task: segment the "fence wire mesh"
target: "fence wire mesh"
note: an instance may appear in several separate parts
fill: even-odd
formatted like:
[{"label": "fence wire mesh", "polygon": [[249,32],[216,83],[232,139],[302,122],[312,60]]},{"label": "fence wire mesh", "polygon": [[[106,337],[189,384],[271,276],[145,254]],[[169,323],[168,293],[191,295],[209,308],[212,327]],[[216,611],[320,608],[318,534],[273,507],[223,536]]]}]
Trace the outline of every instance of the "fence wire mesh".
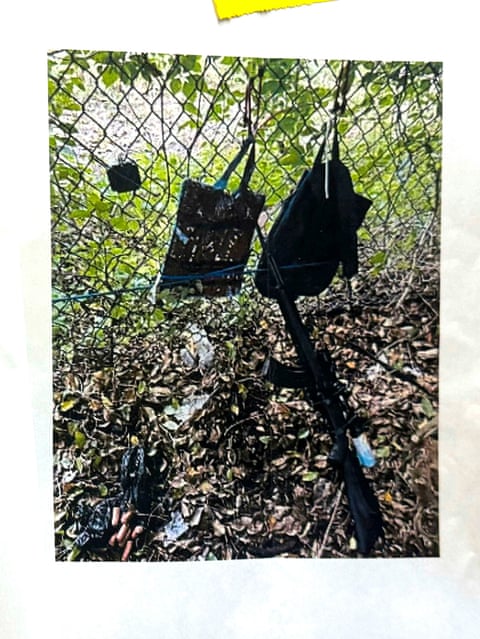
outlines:
[{"label": "fence wire mesh", "polygon": [[[258,124],[256,139],[256,166],[251,183],[253,190],[266,194],[264,229],[268,229],[280,206],[316,154],[324,126],[341,97],[344,101],[338,121],[341,157],[350,169],[357,189],[374,202],[360,233],[360,279],[373,281],[377,277],[411,271],[438,260],[439,244],[441,127],[441,65],[434,63],[355,61],[340,93],[342,61],[294,60],[73,51],[53,51],[49,57],[53,320],[53,348],[57,366],[94,359],[112,364],[116,348],[138,338],[166,329],[165,317],[175,309],[188,312],[190,301],[170,291],[163,291],[155,308],[148,295],[167,253],[173,229],[182,182],[189,177],[212,184],[219,178],[247,135],[245,91],[250,79],[264,68],[262,91],[252,97]],[[220,313],[238,315],[239,306],[252,306],[253,287],[251,281],[260,246],[255,240],[241,295],[235,300],[209,301],[212,317]],[[109,168],[129,159],[138,165],[142,184],[135,192],[114,193],[106,176]],[[231,188],[238,184],[241,167],[235,173]],[[402,295],[402,286],[391,295]]]},{"label": "fence wire mesh", "polygon": [[[331,440],[299,391],[269,387],[260,373],[267,354],[293,363],[295,358],[276,302],[260,296],[252,280],[262,246],[255,235],[239,295],[210,297],[190,294],[198,285],[196,278],[182,287],[160,288],[154,305],[150,294],[168,254],[185,178],[213,186],[233,160],[256,123],[256,163],[249,186],[267,199],[259,220],[266,233],[305,170],[311,166],[334,114],[337,120],[341,158],[352,174],[355,190],[373,202],[359,231],[359,272],[349,289],[340,277],[319,296],[298,300],[308,333],[331,350],[355,413],[366,418],[377,455],[378,471],[370,473],[385,521],[385,546],[375,556],[438,556],[438,498],[436,436],[440,214],[442,69],[439,63],[245,58],[62,50],[49,54],[49,87],[52,248],[55,526],[57,559],[78,558],[76,541],[83,502],[105,504],[118,493],[122,452],[142,446],[148,460],[152,493],[142,538],[134,541],[131,557],[140,561],[242,558],[288,552],[300,557],[354,557],[356,548],[348,537],[348,513],[326,462]],[[128,163],[137,165],[140,183],[134,191],[113,190],[108,171]],[[79,555],[88,559],[119,559],[117,546]],[[244,161],[235,168],[228,188],[232,193],[241,181]],[[182,521],[180,538],[171,539],[173,521]]]}]

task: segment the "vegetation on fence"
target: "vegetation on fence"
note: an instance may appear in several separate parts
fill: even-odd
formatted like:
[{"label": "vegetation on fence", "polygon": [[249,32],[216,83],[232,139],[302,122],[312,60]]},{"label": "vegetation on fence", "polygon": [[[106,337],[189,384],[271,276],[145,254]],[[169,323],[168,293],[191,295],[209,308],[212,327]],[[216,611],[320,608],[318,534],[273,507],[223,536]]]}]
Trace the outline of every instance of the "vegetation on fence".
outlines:
[{"label": "vegetation on fence", "polygon": [[[256,122],[256,167],[250,185],[267,196],[262,223],[268,231],[280,207],[314,157],[334,110],[338,118],[341,157],[351,172],[357,191],[374,202],[359,233],[360,272],[353,284],[353,301],[339,279],[320,299],[302,300],[302,311],[314,339],[331,347],[354,408],[367,418],[379,465],[370,475],[385,517],[386,540],[375,556],[438,556],[437,401],[441,115],[441,65],[437,63],[356,61],[347,67],[340,61],[266,59],[116,52],[56,51],[49,55],[49,84],[53,302],[55,519],[57,559],[119,559],[115,551],[81,554],[75,546],[79,504],[101,500],[118,493],[120,456],[127,447],[138,444],[145,448],[153,478],[154,500],[144,533],[131,554],[138,561],[242,558],[286,553],[298,557],[348,557],[357,554],[346,525],[347,511],[326,462],[329,442],[299,391],[279,391],[266,384],[260,373],[265,356],[279,349],[284,357],[291,353],[275,303],[260,297],[250,280],[260,248],[255,240],[242,291],[236,298],[205,299],[189,295],[189,290],[163,290],[155,307],[147,295],[168,250],[182,184],[186,176],[214,184],[249,134],[246,90],[251,78],[263,77],[253,85],[251,122]],[[135,192],[117,193],[110,188],[106,170],[127,158],[139,165],[142,186]],[[206,333],[214,352],[214,366],[205,368],[183,356],[195,325]],[[165,531],[170,518],[180,514],[187,532],[172,540]],[[192,398],[205,402],[183,421],[178,416]],[[231,189],[239,183],[242,166],[233,175]]]},{"label": "vegetation on fence", "polygon": [[[55,343],[71,351],[72,340],[91,346],[102,345],[113,324],[128,320],[131,335],[159,323],[165,312],[143,305],[143,316],[135,312],[162,263],[168,247],[181,185],[187,175],[212,184],[221,174],[247,135],[245,116],[245,90],[248,80],[264,68],[261,93],[253,96],[254,117],[258,119],[256,166],[251,185],[266,195],[266,214],[273,219],[282,200],[286,197],[315,154],[338,95],[341,62],[245,59],[186,55],[164,55],[68,51],[51,53],[49,72],[53,287]],[[345,107],[339,121],[342,153],[361,192],[374,201],[365,225],[360,232],[363,272],[375,275],[387,267],[410,269],[417,250],[438,247],[441,136],[440,103],[440,64],[355,62],[344,86]],[[127,155],[139,165],[143,186],[135,193],[115,193],[109,188],[106,169]],[[79,340],[73,335],[72,318],[78,320]]]}]

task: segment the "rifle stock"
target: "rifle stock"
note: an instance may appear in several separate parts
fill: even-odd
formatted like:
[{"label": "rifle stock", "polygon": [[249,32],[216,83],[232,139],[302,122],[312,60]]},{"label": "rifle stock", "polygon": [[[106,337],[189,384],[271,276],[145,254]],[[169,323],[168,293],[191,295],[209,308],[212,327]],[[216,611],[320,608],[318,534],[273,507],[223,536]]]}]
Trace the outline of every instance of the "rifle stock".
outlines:
[{"label": "rifle stock", "polygon": [[[276,289],[276,298],[285,321],[286,327],[292,338],[306,381],[306,389],[314,409],[323,415],[328,425],[333,441],[333,446],[329,455],[329,463],[338,469],[344,482],[349,505],[355,528],[358,550],[363,554],[368,554],[379,537],[383,535],[382,519],[377,499],[364,475],[356,454],[350,448],[347,432],[351,424],[356,421],[341,393],[342,386],[338,383],[330,356],[326,348],[317,353],[293,300],[286,291],[280,270],[273,257],[268,250],[268,243],[257,224],[257,230]],[[295,369],[298,380],[302,377],[299,369]]]}]

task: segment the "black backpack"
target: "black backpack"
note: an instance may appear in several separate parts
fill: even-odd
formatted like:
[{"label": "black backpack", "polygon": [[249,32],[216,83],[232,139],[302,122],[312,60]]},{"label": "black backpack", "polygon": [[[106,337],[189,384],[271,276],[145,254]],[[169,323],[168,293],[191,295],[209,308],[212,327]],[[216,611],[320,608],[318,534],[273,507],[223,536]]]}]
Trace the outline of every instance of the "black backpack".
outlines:
[{"label": "black backpack", "polygon": [[[325,141],[323,142],[311,169],[305,172],[294,191],[284,202],[280,213],[267,237],[267,249],[275,260],[280,270],[286,290],[291,297],[318,295],[331,283],[341,261],[343,276],[349,278],[358,272],[357,243],[357,232],[371,204],[370,200],[355,193],[349,171],[339,158],[338,147],[338,136],[335,129],[331,160],[324,162]],[[267,257],[263,253],[260,258],[255,276],[256,286],[263,295],[273,298],[277,297],[273,279],[269,274]]]}]

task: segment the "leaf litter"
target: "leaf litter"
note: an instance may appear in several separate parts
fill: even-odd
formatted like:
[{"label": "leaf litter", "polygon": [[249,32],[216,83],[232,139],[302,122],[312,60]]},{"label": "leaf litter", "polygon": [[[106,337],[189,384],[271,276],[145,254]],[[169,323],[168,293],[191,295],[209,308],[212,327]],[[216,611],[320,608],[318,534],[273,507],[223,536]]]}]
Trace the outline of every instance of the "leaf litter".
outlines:
[{"label": "leaf litter", "polygon": [[[126,448],[137,444],[144,447],[152,481],[153,506],[145,516],[145,533],[136,540],[129,561],[194,561],[268,557],[358,557],[346,499],[327,460],[331,439],[300,391],[275,388],[261,377],[265,356],[274,352],[285,361],[294,361],[294,351],[285,334],[282,319],[274,304],[252,294],[247,310],[240,315],[239,306],[216,301],[181,307],[168,330],[135,339],[116,349],[114,366],[99,367],[95,360],[71,364],[54,374],[54,494],[56,554],[57,560],[118,561],[119,551],[112,548],[77,551],[74,544],[78,529],[76,514],[81,503],[95,505],[119,491],[119,463]],[[377,465],[365,470],[380,501],[386,537],[372,552],[373,557],[438,556],[438,278],[437,269],[422,270],[397,309],[393,303],[392,281],[380,278],[358,282],[352,309],[340,289],[330,296],[302,301],[302,314],[315,340],[325,343],[335,359],[339,376],[349,389],[351,406],[368,422],[368,437],[376,452]]]}]

